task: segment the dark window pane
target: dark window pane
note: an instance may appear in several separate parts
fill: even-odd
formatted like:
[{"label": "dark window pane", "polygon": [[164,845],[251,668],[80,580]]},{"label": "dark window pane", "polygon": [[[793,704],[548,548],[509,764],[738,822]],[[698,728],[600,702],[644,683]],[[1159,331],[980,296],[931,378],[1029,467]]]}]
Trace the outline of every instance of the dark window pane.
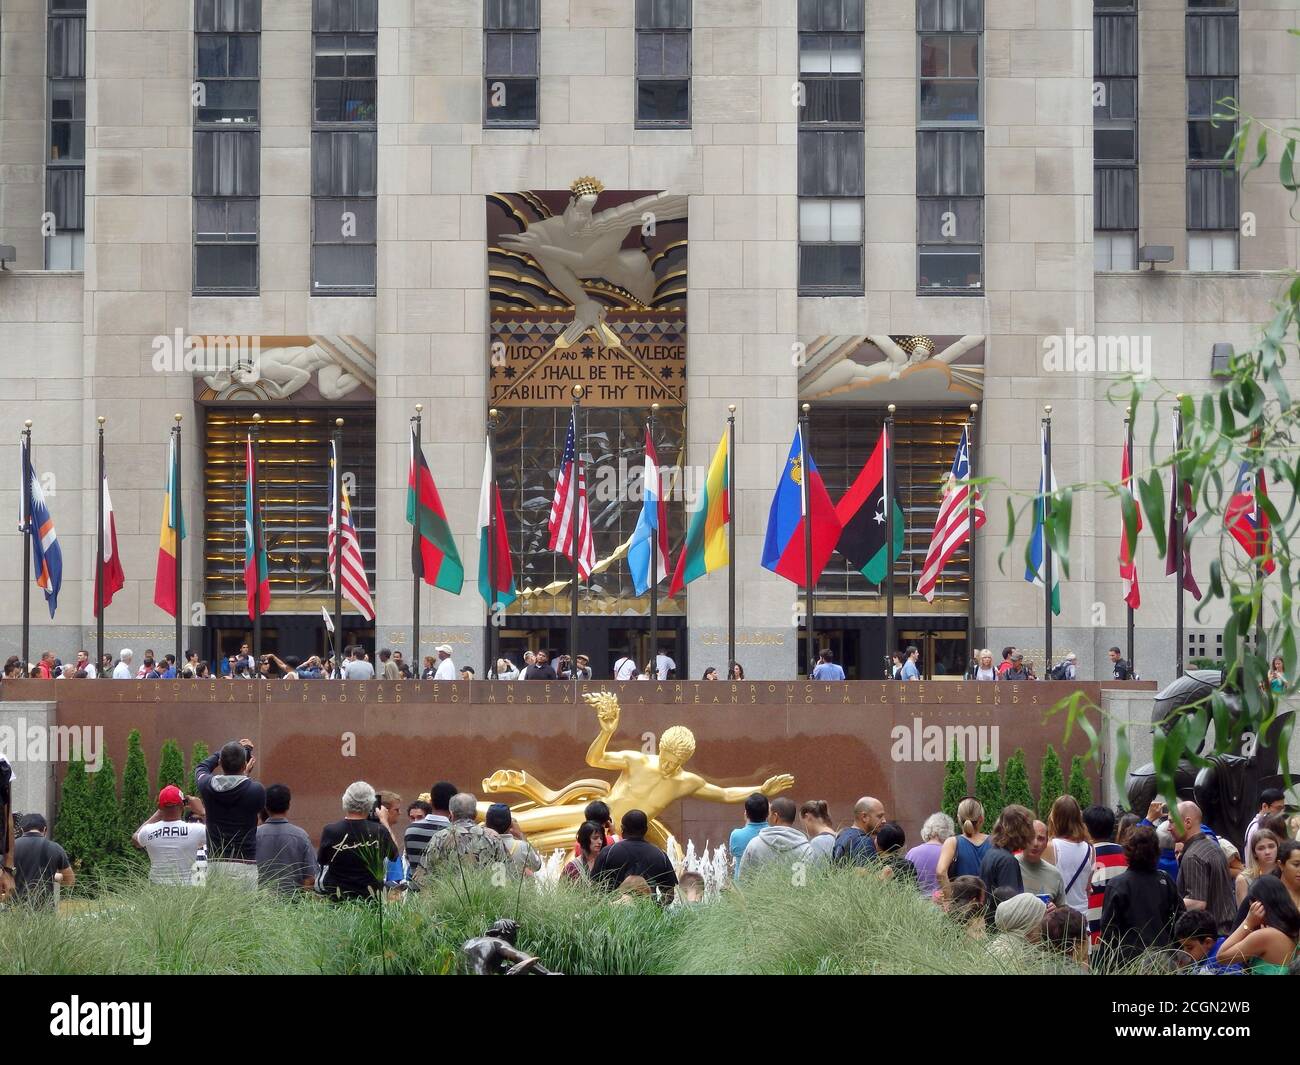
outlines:
[{"label": "dark window pane", "polygon": [[318,80],[316,84],[316,122],[374,122],[376,117],[376,81],[372,79],[360,80]]},{"label": "dark window pane", "polygon": [[312,195],[317,196],[372,196],[376,194],[377,136],[374,132],[348,133],[319,132],[313,134],[313,172]]},{"label": "dark window pane", "polygon": [[195,288],[202,290],[225,290],[252,291],[256,289],[258,250],[256,246],[215,244],[195,246]]},{"label": "dark window pane", "polygon": [[221,76],[228,73],[228,37],[204,34],[196,36],[196,72],[198,77]]},{"label": "dark window pane", "polygon": [[257,37],[248,35],[230,37],[230,72],[231,76],[254,77],[259,74],[259,42]]},{"label": "dark window pane", "polygon": [[378,0],[315,0],[313,7],[313,29],[317,31],[377,31],[377,14]]},{"label": "dark window pane", "polygon": [[333,244],[314,246],[312,252],[313,291],[328,290],[373,290],[376,283],[376,249],[374,245],[353,245]]},{"label": "dark window pane", "polygon": [[920,249],[918,256],[918,290],[978,291],[982,289],[982,253],[978,251],[937,251]]},{"label": "dark window pane", "polygon": [[47,77],[85,78],[85,18],[51,18],[48,23],[48,48]]},{"label": "dark window pane", "polygon": [[925,121],[979,121],[979,81],[936,80],[920,82],[920,120]]},{"label": "dark window pane", "polygon": [[663,69],[664,35],[656,33],[639,33],[636,40],[637,48],[637,70],[643,74],[661,74]]},{"label": "dark window pane", "polygon": [[485,124],[520,125],[537,124],[537,83],[535,79],[516,79],[488,78],[485,85]]},{"label": "dark window pane", "polygon": [[261,27],[261,0],[195,0],[195,31],[221,32],[226,31],[258,31]]},{"label": "dark window pane", "polygon": [[933,244],[983,244],[982,213],[983,200],[978,199],[919,199],[918,204],[918,243]]},{"label": "dark window pane", "polygon": [[1188,159],[1196,161],[1215,161],[1223,159],[1230,146],[1235,133],[1235,126],[1230,123],[1219,123],[1216,128],[1210,121],[1193,121],[1188,123]]},{"label": "dark window pane", "polygon": [[691,25],[691,0],[636,0],[636,26],[640,29],[688,29]]},{"label": "dark window pane", "polygon": [[1094,69],[1097,76],[1135,76],[1137,72],[1136,62],[1137,52],[1137,18],[1131,15],[1103,16],[1094,17]]},{"label": "dark window pane", "polygon": [[80,168],[48,168],[46,172],[46,210],[53,213],[57,230],[79,230],[84,228],[84,171]]},{"label": "dark window pane", "polygon": [[1131,230],[1137,228],[1136,168],[1098,167],[1094,171],[1094,227],[1103,230]]},{"label": "dark window pane", "polygon": [[664,65],[663,74],[670,75],[690,76],[690,38],[689,34],[674,33],[664,35]]},{"label": "dark window pane", "polygon": [[346,39],[347,55],[346,69],[350,77],[377,77],[377,38],[373,36],[365,36],[351,35]]},{"label": "dark window pane", "polygon": [[257,134],[250,132],[196,131],[194,137],[194,195],[223,196],[255,196],[259,194],[258,149],[259,143]]},{"label": "dark window pane", "polygon": [[376,201],[372,199],[315,199],[313,203],[313,241],[318,244],[374,244],[376,240]]},{"label": "dark window pane", "polygon": [[862,272],[862,246],[858,244],[837,244],[833,245],[801,245],[799,249],[799,287],[801,291],[820,290],[839,292],[859,292],[863,289]]},{"label": "dark window pane", "polygon": [[979,38],[972,35],[950,37],[951,61],[950,75],[954,77],[977,77],[979,72],[978,58],[979,54]]},{"label": "dark window pane", "polygon": [[51,118],[55,120],[85,120],[85,82],[81,80],[51,80],[49,83]]},{"label": "dark window pane", "polygon": [[1135,132],[1131,129],[1094,129],[1094,158],[1100,161],[1136,161]]},{"label": "dark window pane", "polygon": [[983,194],[982,173],[982,133],[978,131],[928,131],[918,131],[917,194],[923,196],[970,196]]},{"label": "dark window pane", "polygon": [[686,124],[690,118],[690,81],[662,80],[639,80],[637,122],[645,124]]},{"label": "dark window pane", "polygon": [[1214,167],[1189,167],[1187,173],[1188,229],[1235,229],[1239,223],[1238,202],[1238,185],[1236,173],[1230,169]]},{"label": "dark window pane", "polygon": [[860,196],[865,194],[865,167],[863,155],[864,137],[863,132],[821,132],[801,131],[798,136],[798,193],[804,196]]},{"label": "dark window pane", "polygon": [[948,46],[949,38],[941,36],[927,36],[921,38],[920,47],[920,77],[947,77],[949,68],[949,50]]},{"label": "dark window pane", "polygon": [[538,0],[485,0],[485,27],[491,29],[539,29]]},{"label": "dark window pane", "polygon": [[1191,15],[1186,20],[1186,71],[1188,76],[1236,75],[1238,71],[1238,18],[1209,15]]},{"label": "dark window pane", "polygon": [[1112,79],[1104,82],[1104,107],[1094,109],[1095,117],[1103,116],[1121,120],[1131,120],[1136,118],[1136,79]]},{"label": "dark window pane", "polygon": [[800,117],[803,123],[821,122],[858,123],[863,122],[863,81],[857,78],[834,79],[830,78],[806,78],[804,82],[806,102]]},{"label": "dark window pane", "polygon": [[204,82],[205,104],[197,109],[196,116],[199,122],[233,121],[238,122],[256,122],[258,115],[258,94],[259,84],[256,80],[241,81],[209,80]]}]

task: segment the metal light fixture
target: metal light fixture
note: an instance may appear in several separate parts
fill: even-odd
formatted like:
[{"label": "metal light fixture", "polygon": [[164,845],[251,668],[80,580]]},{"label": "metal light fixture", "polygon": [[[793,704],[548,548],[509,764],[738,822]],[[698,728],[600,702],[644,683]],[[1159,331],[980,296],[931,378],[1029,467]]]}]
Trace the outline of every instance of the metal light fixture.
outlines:
[{"label": "metal light fixture", "polygon": [[1138,251],[1138,262],[1147,264],[1154,268],[1154,264],[1173,262],[1173,247],[1166,245],[1142,245]]},{"label": "metal light fixture", "polygon": [[1233,344],[1223,342],[1219,342],[1212,345],[1211,372],[1212,377],[1228,376],[1229,371],[1229,364],[1234,352]]}]

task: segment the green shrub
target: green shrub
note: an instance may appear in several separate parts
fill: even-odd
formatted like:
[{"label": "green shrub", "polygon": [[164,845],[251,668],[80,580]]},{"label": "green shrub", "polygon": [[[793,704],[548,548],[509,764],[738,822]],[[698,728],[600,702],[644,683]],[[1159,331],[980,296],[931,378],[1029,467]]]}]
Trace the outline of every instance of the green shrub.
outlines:
[{"label": "green shrub", "polygon": [[986,832],[992,828],[1005,805],[1000,774],[994,770],[984,771],[982,767],[977,767],[976,772],[975,796],[981,804],[985,812]]},{"label": "green shrub", "polygon": [[195,772],[198,766],[209,757],[210,752],[205,742],[199,741],[193,745],[191,755],[189,781],[189,786],[185,789],[187,794],[196,794],[198,790],[195,778]]},{"label": "green shrub", "polygon": [[53,837],[67,852],[79,874],[94,860],[93,836],[91,830],[91,776],[86,773],[84,761],[78,759],[69,762],[61,791]]},{"label": "green shrub", "polygon": [[89,852],[87,859],[88,871],[101,878],[108,875],[110,868],[125,857],[123,821],[117,790],[117,778],[114,764],[109,756],[104,755],[99,770],[91,775],[88,818]]},{"label": "green shrub", "polygon": [[1007,762],[1004,770],[1003,791],[1004,805],[1018,804],[1034,811],[1035,805],[1026,770],[1026,755],[1023,749],[1018,748]]},{"label": "green shrub", "polygon": [[140,731],[132,729],[128,737],[127,757],[123,772],[120,827],[124,837],[121,843],[122,853],[135,858],[144,859],[143,853],[131,845],[130,836],[156,809],[155,795],[151,795],[150,790],[147,765],[140,741]]},{"label": "green shrub", "polygon": [[1068,791],[1078,802],[1081,810],[1085,810],[1093,804],[1093,794],[1091,784],[1085,772],[1084,766],[1085,762],[1083,756],[1075,755],[1072,759]]},{"label": "green shrub", "polygon": [[960,755],[956,738],[954,737],[951,758],[947,761],[943,789],[942,810],[956,822],[958,806],[961,800],[970,794],[966,761]]},{"label": "green shrub", "polygon": [[167,739],[163,743],[161,748],[156,791],[159,792],[168,785],[174,785],[185,791],[186,785],[183,754],[178,743],[173,739]]},{"label": "green shrub", "polygon": [[1039,819],[1047,821],[1052,805],[1065,791],[1065,787],[1060,760],[1053,746],[1049,745],[1041,764],[1039,801],[1037,807]]}]

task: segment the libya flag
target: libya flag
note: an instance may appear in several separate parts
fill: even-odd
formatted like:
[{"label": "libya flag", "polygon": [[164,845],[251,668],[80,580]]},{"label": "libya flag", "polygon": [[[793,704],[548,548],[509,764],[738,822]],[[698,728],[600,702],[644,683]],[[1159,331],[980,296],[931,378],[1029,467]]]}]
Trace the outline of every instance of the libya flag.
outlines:
[{"label": "libya flag", "polygon": [[414,575],[428,584],[459,595],[464,583],[464,570],[438,492],[412,426],[406,521],[413,526],[412,566]]},{"label": "libya flag", "polygon": [[[902,551],[905,535],[904,516],[892,486],[888,485],[888,442],[884,429],[870,457],[855,481],[835,507],[843,528],[838,545],[838,551],[872,583],[881,584],[887,576],[890,562],[897,559]],[[885,555],[887,526],[885,502],[887,497],[892,505],[894,542],[889,557]]]}]

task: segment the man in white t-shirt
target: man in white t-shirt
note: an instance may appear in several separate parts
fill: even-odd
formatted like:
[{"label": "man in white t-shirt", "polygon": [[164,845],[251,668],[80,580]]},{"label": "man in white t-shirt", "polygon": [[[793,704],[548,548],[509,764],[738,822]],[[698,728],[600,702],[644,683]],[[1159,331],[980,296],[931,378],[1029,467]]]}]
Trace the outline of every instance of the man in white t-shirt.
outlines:
[{"label": "man in white t-shirt", "polygon": [[458,679],[458,672],[452,658],[453,650],[450,645],[445,644],[435,647],[438,663],[434,678],[435,681],[454,681]]},{"label": "man in white t-shirt", "polygon": [[625,655],[614,662],[613,677],[616,681],[628,681],[636,679],[639,669],[634,659],[629,655]]},{"label": "man in white t-shirt", "polygon": [[182,821],[183,810],[188,807],[199,816],[203,816],[202,803],[196,796],[187,798],[176,785],[168,785],[161,790],[158,799],[158,810],[132,835],[135,846],[146,851],[150,860],[149,880],[154,884],[187,885],[193,884],[193,873],[199,850],[206,846],[206,828],[202,823]]},{"label": "man in white t-shirt", "polygon": [[122,650],[120,654],[120,660],[113,670],[113,679],[133,679],[135,675],[132,665],[133,659],[133,651],[128,648]]},{"label": "man in white t-shirt", "polygon": [[350,680],[368,681],[374,679],[375,673],[373,666],[364,656],[364,649],[359,646],[353,646],[351,659],[344,664],[343,671],[343,679]]},{"label": "man in white t-shirt", "polygon": [[656,666],[657,680],[664,681],[669,678],[669,673],[676,670],[676,663],[665,653],[659,651],[656,661]]}]

